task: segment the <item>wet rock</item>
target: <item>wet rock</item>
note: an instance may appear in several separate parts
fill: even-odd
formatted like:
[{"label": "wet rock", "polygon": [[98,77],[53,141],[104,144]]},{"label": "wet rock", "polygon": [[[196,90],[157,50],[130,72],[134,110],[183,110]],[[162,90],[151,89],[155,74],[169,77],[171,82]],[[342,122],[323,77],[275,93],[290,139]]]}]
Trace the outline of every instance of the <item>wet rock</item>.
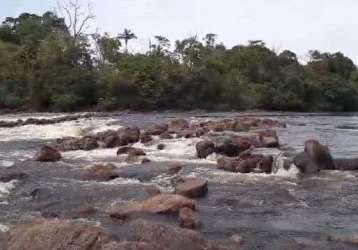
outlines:
[{"label": "wet rock", "polygon": [[141,163],[143,164],[146,163],[150,163],[151,161],[151,160],[147,158],[143,158],[145,159],[142,159]]},{"label": "wet rock", "polygon": [[97,209],[91,206],[82,206],[74,212],[74,216],[72,216],[73,219],[82,218],[88,218],[93,215],[97,212]]},{"label": "wet rock", "polygon": [[140,142],[144,144],[152,141],[153,139],[151,135],[144,133],[140,135]]},{"label": "wet rock", "polygon": [[114,169],[117,168],[113,165],[110,164],[106,165],[95,165],[89,169],[87,175],[85,176],[85,180],[102,181],[108,181],[118,178],[118,174],[114,172]]},{"label": "wet rock", "polygon": [[99,249],[106,244],[111,241],[110,235],[101,228],[76,222],[64,220],[39,220],[15,225],[10,231],[8,237],[8,250],[47,250],[51,249],[64,250],[94,250]]},{"label": "wet rock", "polygon": [[157,145],[157,149],[160,150],[164,150],[165,148],[165,144],[161,143]]},{"label": "wet rock", "polygon": [[255,155],[249,154],[245,154],[243,155],[235,158],[231,157],[222,157],[217,160],[217,165],[218,169],[221,169],[227,171],[243,173],[248,173],[252,172],[261,173],[266,173],[268,174],[272,172],[273,159],[271,156]]},{"label": "wet rock", "polygon": [[178,213],[181,208],[186,207],[190,208],[195,209],[195,201],[180,195],[166,194],[160,194],[153,197],[143,201],[141,201],[126,205],[114,207],[109,210],[108,213],[110,217],[120,219],[125,219],[132,215],[143,213],[163,214],[174,213]]},{"label": "wet rock", "polygon": [[51,162],[59,161],[62,157],[60,152],[56,149],[54,147],[48,146],[43,146],[39,152],[35,155],[35,159],[36,161]]},{"label": "wet rock", "polygon": [[132,234],[131,241],[138,241],[150,243],[155,246],[159,250],[237,250],[237,246],[230,245],[229,242],[222,244],[202,238],[198,232],[192,230],[184,229],[177,227],[163,225],[149,222],[141,220],[135,220],[128,225],[129,230]]},{"label": "wet rock", "polygon": [[128,127],[124,129],[119,131],[119,145],[117,146],[123,146],[127,145],[131,143],[135,143],[139,141],[140,137],[140,131],[138,127]]},{"label": "wet rock", "polygon": [[187,129],[189,128],[189,122],[187,120],[183,119],[175,119],[171,121],[169,126],[171,131],[177,131]]},{"label": "wet rock", "polygon": [[161,194],[161,190],[157,187],[155,186],[151,186],[146,188],[145,189],[145,190],[149,195],[154,196]]},{"label": "wet rock", "polygon": [[119,135],[116,133],[112,133],[114,134],[111,134],[105,137],[103,141],[103,147],[106,148],[114,148],[121,144],[120,141]]},{"label": "wet rock", "polygon": [[127,241],[117,242],[113,241],[105,245],[100,249],[103,250],[161,250],[155,246],[149,243],[137,241],[138,242],[133,242]]},{"label": "wet rock", "polygon": [[335,165],[333,159],[329,150],[327,146],[325,146],[321,145],[318,141],[312,140],[310,140],[305,142],[305,148],[304,150],[312,160],[313,160],[315,164],[317,164],[319,169],[322,170],[331,170],[335,169]]},{"label": "wet rock", "polygon": [[191,198],[193,198],[202,197],[206,195],[208,190],[208,182],[205,180],[200,179],[196,178],[181,178],[177,183],[175,189],[175,193],[178,194]]},{"label": "wet rock", "polygon": [[176,132],[177,134],[177,138],[192,138],[196,137],[196,131],[192,129],[183,129],[185,130],[181,130]]},{"label": "wet rock", "polygon": [[225,136],[213,137],[215,145],[216,145],[215,152],[219,154],[221,154],[232,157],[237,156],[244,151],[252,147],[255,143],[254,138],[250,137],[242,136],[227,136],[223,135]]},{"label": "wet rock", "polygon": [[274,130],[267,130],[265,131],[260,131],[259,134],[259,139],[263,147],[272,148],[279,147],[279,140],[277,134],[278,133]]},{"label": "wet rock", "polygon": [[206,141],[201,141],[196,144],[196,149],[198,158],[205,158],[209,155],[215,152],[215,145],[212,141],[204,140]]},{"label": "wet rock", "polygon": [[86,136],[86,137],[80,138],[68,137],[60,139],[57,140],[57,144],[54,146],[58,149],[62,151],[80,150],[84,150],[87,151],[95,149],[99,147],[96,137]]},{"label": "wet rock", "polygon": [[15,180],[22,180],[28,177],[28,175],[24,173],[18,172],[0,172],[0,182],[5,182],[3,183],[9,182]]},{"label": "wet rock", "polygon": [[133,147],[125,146],[121,146],[123,147],[119,147],[117,151],[117,155],[127,154],[132,148],[133,150]]},{"label": "wet rock", "polygon": [[144,133],[148,135],[156,136],[157,135],[161,135],[167,131],[168,129],[168,124],[157,124],[152,127],[147,129]]},{"label": "wet rock", "polygon": [[79,143],[80,145],[79,149],[83,150],[88,151],[95,149],[99,147],[99,145],[96,138],[88,136],[81,139]]},{"label": "wet rock", "polygon": [[160,139],[173,139],[173,137],[170,133],[166,132],[165,132],[160,135]]},{"label": "wet rock", "polygon": [[162,162],[164,163],[152,162],[148,162],[150,163],[145,163],[137,165],[134,165],[122,167],[115,171],[117,172],[120,177],[124,178],[137,179],[141,181],[149,181],[154,178],[160,175],[173,175],[179,172],[182,168],[182,166],[177,164]]},{"label": "wet rock", "polygon": [[193,210],[187,207],[180,209],[178,218],[180,227],[190,229],[196,230],[200,228],[200,221],[198,217]]},{"label": "wet rock", "polygon": [[338,170],[347,171],[357,171],[358,169],[358,158],[354,158],[356,159],[336,159],[334,160],[336,169]]},{"label": "wet rock", "polygon": [[127,156],[126,161],[130,162],[131,161],[135,160],[140,156],[145,156],[146,154],[142,149],[134,148],[130,148],[127,153],[128,154],[128,158]]},{"label": "wet rock", "polygon": [[335,163],[333,160],[328,147],[321,145],[318,141],[310,140],[305,142],[305,147],[304,152],[298,154],[293,158],[293,162],[297,168],[301,171],[301,173],[310,175],[318,173],[321,170],[331,170],[336,169]]},{"label": "wet rock", "polygon": [[329,235],[328,240],[333,241],[342,242],[346,243],[357,244],[358,246],[358,235],[354,235],[350,236],[330,236]]}]

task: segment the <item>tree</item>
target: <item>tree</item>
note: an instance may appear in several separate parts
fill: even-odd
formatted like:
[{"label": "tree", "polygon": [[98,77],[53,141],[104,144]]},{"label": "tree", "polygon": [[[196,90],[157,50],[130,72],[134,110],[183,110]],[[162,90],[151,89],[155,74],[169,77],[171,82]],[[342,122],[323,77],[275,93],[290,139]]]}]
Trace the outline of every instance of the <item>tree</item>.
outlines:
[{"label": "tree", "polygon": [[137,39],[137,36],[129,29],[124,29],[124,32],[118,35],[118,38],[122,40],[124,40],[125,44],[125,53],[128,54],[128,42],[133,39]]}]

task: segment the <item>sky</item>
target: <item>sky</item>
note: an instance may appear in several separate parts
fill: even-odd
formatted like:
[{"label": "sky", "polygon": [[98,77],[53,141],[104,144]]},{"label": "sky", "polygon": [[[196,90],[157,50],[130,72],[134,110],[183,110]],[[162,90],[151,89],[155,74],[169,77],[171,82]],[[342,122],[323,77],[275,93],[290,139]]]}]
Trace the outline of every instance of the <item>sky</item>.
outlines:
[{"label": "sky", "polygon": [[[239,44],[245,44],[249,40],[264,40],[269,47],[279,51],[290,49],[299,55],[301,60],[305,60],[309,50],[316,49],[321,51],[334,52],[340,51],[354,60],[358,65],[358,0],[353,0],[79,0],[85,4],[90,1],[96,18],[92,24],[92,31],[108,32],[112,35],[118,34],[125,28],[129,28],[136,33],[139,39],[129,45],[133,51],[146,49],[151,38],[156,35],[163,35],[173,41],[194,35],[202,37],[207,33],[214,33],[218,35],[218,40],[228,47]],[[54,10],[56,6],[56,0],[0,0],[0,19],[3,20],[7,16],[15,16],[25,11],[40,14],[47,10]]]}]

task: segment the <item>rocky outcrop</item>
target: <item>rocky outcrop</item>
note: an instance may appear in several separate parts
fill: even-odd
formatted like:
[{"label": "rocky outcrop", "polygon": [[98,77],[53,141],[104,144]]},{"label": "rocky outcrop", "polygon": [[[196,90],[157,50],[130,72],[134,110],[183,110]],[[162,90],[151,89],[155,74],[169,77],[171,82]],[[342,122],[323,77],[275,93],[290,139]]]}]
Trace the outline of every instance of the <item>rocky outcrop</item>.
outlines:
[{"label": "rocky outcrop", "polygon": [[35,159],[36,161],[49,162],[54,162],[59,161],[62,157],[60,152],[56,148],[49,146],[43,146],[39,152],[35,155]]},{"label": "rocky outcrop", "polygon": [[248,173],[252,172],[259,173],[266,173],[268,174],[272,172],[273,159],[271,156],[257,155],[249,154],[245,154],[238,157],[222,157],[217,160],[217,165],[218,169],[221,169],[226,171],[242,173]]},{"label": "rocky outcrop", "polygon": [[184,207],[188,207],[195,210],[195,201],[184,197],[180,195],[166,194],[160,194],[146,200],[133,203],[127,205],[114,207],[109,210],[108,213],[112,218],[123,219],[135,214],[145,213],[162,214],[174,213],[178,213],[180,209]]},{"label": "rocky outcrop", "polygon": [[220,136],[215,136],[211,138],[214,140],[215,146],[215,151],[216,153],[232,157],[237,156],[238,156],[243,152],[258,144],[255,137],[251,136],[242,136],[222,135],[218,135]]},{"label": "rocky outcrop", "polygon": [[86,177],[85,175],[85,180],[102,181],[108,181],[118,178],[118,174],[113,171],[117,168],[113,165],[109,164],[107,165],[95,165],[91,167],[88,171]]},{"label": "rocky outcrop", "polygon": [[198,158],[205,158],[211,154],[215,152],[215,144],[211,141],[206,140],[204,141],[198,142],[196,145],[196,150]]},{"label": "rocky outcrop", "polygon": [[10,231],[8,237],[8,250],[47,250],[51,249],[64,250],[100,250],[103,246],[111,241],[109,234],[101,228],[94,226],[71,221],[61,220],[39,220],[15,225]]},{"label": "rocky outcrop", "polygon": [[178,194],[191,198],[195,198],[202,197],[206,195],[208,190],[208,182],[205,180],[200,179],[196,178],[182,178],[177,181],[175,188],[175,193]]}]

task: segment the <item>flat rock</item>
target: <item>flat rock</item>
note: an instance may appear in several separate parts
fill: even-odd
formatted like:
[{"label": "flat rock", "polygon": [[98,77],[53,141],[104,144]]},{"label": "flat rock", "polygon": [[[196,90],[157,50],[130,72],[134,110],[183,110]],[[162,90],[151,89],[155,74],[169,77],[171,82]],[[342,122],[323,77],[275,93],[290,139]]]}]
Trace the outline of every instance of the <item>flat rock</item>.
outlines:
[{"label": "flat rock", "polygon": [[131,215],[143,213],[162,214],[174,213],[178,213],[180,209],[184,207],[188,207],[195,210],[195,201],[180,195],[166,194],[160,194],[145,200],[122,206],[112,207],[108,212],[111,218],[124,219]]},{"label": "flat rock", "polygon": [[208,182],[205,180],[200,179],[196,178],[181,178],[177,183],[175,189],[176,194],[179,194],[187,197],[192,198],[202,197],[206,195],[208,190]]}]

